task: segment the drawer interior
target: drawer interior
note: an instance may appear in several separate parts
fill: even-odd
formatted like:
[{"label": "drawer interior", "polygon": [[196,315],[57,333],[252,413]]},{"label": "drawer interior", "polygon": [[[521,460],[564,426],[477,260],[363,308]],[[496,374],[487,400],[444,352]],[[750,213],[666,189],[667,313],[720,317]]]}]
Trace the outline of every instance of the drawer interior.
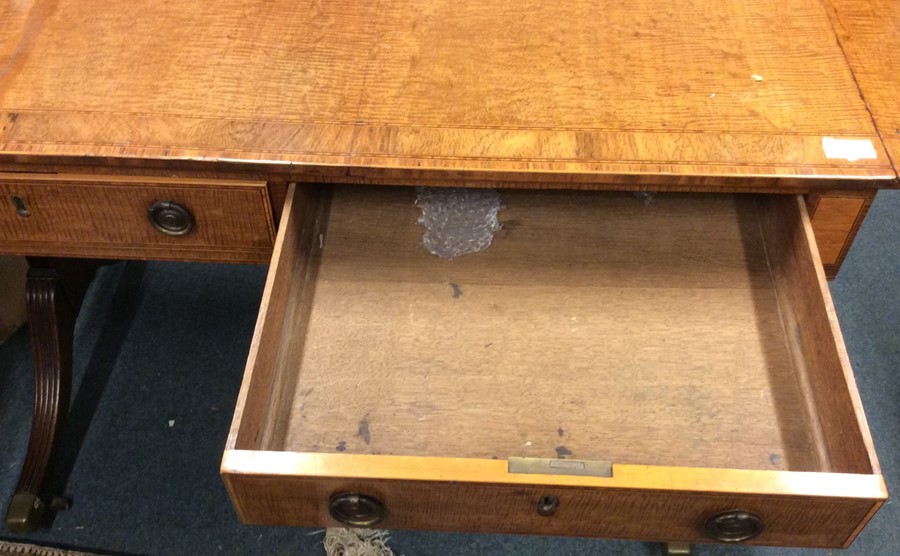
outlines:
[{"label": "drawer interior", "polygon": [[298,189],[294,204],[296,231],[276,251],[279,262],[255,343],[259,349],[234,448],[251,450],[501,459],[513,457],[569,458],[631,464],[745,469],[871,473],[875,461],[861,411],[801,200],[791,196],[659,194],[647,205],[625,192],[503,191],[500,228],[487,250],[445,261],[424,250],[415,188],[346,188]]}]

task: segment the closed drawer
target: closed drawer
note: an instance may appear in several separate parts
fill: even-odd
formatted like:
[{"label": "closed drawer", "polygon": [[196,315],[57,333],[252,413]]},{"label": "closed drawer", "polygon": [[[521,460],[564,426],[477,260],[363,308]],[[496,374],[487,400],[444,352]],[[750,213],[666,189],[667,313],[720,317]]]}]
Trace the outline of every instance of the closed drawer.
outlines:
[{"label": "closed drawer", "polygon": [[221,472],[240,518],[244,523],[315,526],[365,526],[610,537],[649,540],[838,547],[849,544],[887,496],[802,199],[796,196],[660,195],[647,206],[622,193],[508,191],[503,193],[502,228],[485,251],[446,261],[424,250],[415,190],[347,187],[328,191],[298,188],[289,193]]},{"label": "closed drawer", "polygon": [[185,179],[64,175],[18,174],[0,175],[0,195],[3,199],[0,214],[0,252],[34,255],[253,262],[269,261],[274,239],[274,226],[265,182],[209,179]]}]

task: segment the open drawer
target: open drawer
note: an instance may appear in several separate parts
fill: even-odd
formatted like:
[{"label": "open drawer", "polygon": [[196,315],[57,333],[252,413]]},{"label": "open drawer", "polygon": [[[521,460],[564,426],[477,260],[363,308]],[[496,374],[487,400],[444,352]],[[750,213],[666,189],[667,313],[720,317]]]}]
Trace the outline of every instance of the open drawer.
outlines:
[{"label": "open drawer", "polygon": [[293,187],[286,203],[246,371],[222,465],[223,476],[240,519],[245,523],[316,526],[359,526],[610,537],[647,540],[839,547],[850,543],[887,496],[802,199],[795,196],[665,194],[645,205],[626,193],[551,191],[503,191],[502,228],[485,251],[445,261],[424,250],[415,189]]}]

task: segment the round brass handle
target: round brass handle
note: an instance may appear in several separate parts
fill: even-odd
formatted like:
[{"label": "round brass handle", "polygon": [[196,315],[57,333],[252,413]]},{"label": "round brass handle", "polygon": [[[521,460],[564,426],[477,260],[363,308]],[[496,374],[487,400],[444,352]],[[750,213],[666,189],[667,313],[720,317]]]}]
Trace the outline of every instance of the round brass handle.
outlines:
[{"label": "round brass handle", "polygon": [[336,493],[329,499],[329,512],[332,518],[345,525],[353,527],[372,527],[383,520],[385,513],[385,508],[381,501],[374,497],[358,493]]},{"label": "round brass handle", "polygon": [[173,201],[157,201],[152,204],[148,211],[148,217],[151,224],[159,231],[167,235],[176,236],[184,236],[191,232],[194,226],[195,222],[193,215],[188,209]]},{"label": "round brass handle", "polygon": [[704,532],[711,539],[718,542],[732,543],[745,541],[757,537],[764,529],[764,523],[760,516],[753,512],[742,510],[729,510],[714,514],[708,517],[704,524]]}]

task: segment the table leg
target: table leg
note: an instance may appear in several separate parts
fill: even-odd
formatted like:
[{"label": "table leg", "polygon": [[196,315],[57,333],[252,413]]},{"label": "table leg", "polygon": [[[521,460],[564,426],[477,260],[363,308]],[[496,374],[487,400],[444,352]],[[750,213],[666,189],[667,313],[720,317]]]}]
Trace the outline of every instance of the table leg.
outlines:
[{"label": "table leg", "polygon": [[71,388],[72,352],[75,320],[83,297],[98,265],[93,261],[60,260],[56,261],[31,260],[32,267],[28,274],[26,290],[26,308],[31,332],[35,382],[31,431],[25,460],[15,492],[7,510],[6,523],[13,532],[25,532],[33,530],[41,525],[47,512],[48,500],[43,488],[54,448],[58,443],[63,423],[68,410]]}]

